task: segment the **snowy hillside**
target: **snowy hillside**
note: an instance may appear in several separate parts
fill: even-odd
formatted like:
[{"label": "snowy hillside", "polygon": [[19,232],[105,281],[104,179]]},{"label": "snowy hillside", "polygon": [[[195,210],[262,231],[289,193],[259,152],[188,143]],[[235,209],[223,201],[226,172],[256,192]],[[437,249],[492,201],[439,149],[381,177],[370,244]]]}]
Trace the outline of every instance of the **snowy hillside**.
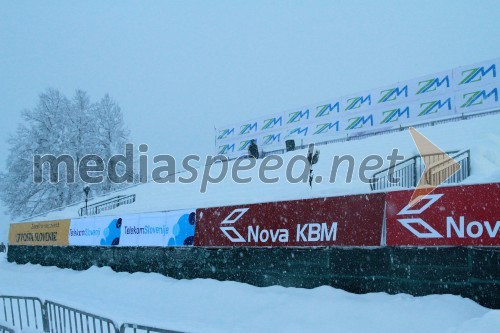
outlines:
[{"label": "snowy hillside", "polygon": [[[285,179],[286,163],[296,154],[307,154],[304,149],[283,155],[285,165],[279,170],[268,173],[268,178],[277,176],[281,178],[277,184],[264,184],[258,178],[258,168],[240,173],[240,177],[252,177],[252,182],[245,184],[236,184],[229,175],[234,161],[230,162],[228,176],[219,184],[208,184],[206,193],[200,193],[201,181],[203,170],[199,169],[198,180],[190,184],[174,183],[159,184],[152,182],[139,185],[89,201],[89,205],[118,195],[136,194],[136,203],[119,207],[120,213],[128,213],[196,208],[271,201],[276,201],[349,194],[370,193],[369,185],[360,181],[357,175],[361,161],[368,155],[377,154],[384,158],[386,168],[388,164],[386,157],[395,148],[399,149],[400,154],[407,158],[417,155],[418,151],[408,131],[393,133],[370,137],[364,139],[318,146],[321,152],[319,162],[314,168],[315,175],[321,175],[324,181],[313,185],[312,190],[307,183],[291,184]],[[500,115],[496,114],[467,120],[436,125],[418,130],[444,151],[471,149],[471,176],[463,183],[470,184],[500,181]],[[340,166],[335,183],[329,182],[332,165],[333,155],[353,155],[356,164],[353,178],[351,184],[345,181],[347,170],[345,166]],[[81,203],[28,220],[45,220],[78,217],[78,209],[85,204]],[[221,164],[212,166],[211,175],[219,175]],[[115,214],[119,211],[115,209],[100,214],[109,215]],[[258,159],[257,166],[262,161]],[[301,171],[295,170],[297,175]],[[299,170],[301,165],[297,163]]]}]

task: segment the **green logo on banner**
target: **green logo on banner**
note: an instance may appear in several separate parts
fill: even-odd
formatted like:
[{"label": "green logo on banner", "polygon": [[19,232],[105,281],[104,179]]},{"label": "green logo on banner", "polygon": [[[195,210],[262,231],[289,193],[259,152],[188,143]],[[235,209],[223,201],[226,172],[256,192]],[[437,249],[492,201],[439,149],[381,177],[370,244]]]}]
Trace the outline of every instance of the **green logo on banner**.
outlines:
[{"label": "green logo on banner", "polygon": [[386,111],[382,112],[385,117],[380,123],[381,124],[398,121],[400,117],[406,115],[406,118],[410,118],[410,112],[409,107],[407,107],[402,110],[399,108]]},{"label": "green logo on banner", "polygon": [[497,88],[495,88],[487,94],[485,90],[482,90],[469,93],[467,93],[463,95],[464,99],[467,98],[467,101],[460,106],[461,108],[468,107],[475,105],[479,105],[483,104],[483,102],[491,96],[493,95],[496,102],[497,100],[498,102],[498,93]]},{"label": "green logo on banner", "polygon": [[496,69],[495,64],[494,64],[489,67],[489,68],[485,70],[484,67],[479,67],[467,70],[462,71],[462,76],[466,75],[465,76],[459,84],[461,85],[463,84],[467,84],[473,82],[481,81],[483,77],[487,75],[491,70],[492,74],[492,77],[496,77]]},{"label": "green logo on banner", "polygon": [[346,128],[346,130],[349,130],[361,128],[365,126],[369,121],[371,127],[372,125],[373,127],[373,115],[370,115],[367,117],[362,116],[351,118],[348,120],[349,124]]},{"label": "green logo on banner", "polygon": [[400,95],[404,93],[404,97],[408,97],[408,86],[406,85],[401,89],[399,89],[399,87],[389,89],[381,91],[381,93],[382,97],[379,99],[378,103],[382,103],[396,100]]},{"label": "green logo on banner", "polygon": [[430,114],[436,113],[442,108],[446,106],[447,106],[448,111],[452,109],[451,102],[451,98],[449,98],[444,101],[439,100],[435,101],[428,102],[422,103],[420,105],[421,109],[423,106],[423,110],[417,115],[420,116],[424,116]]},{"label": "green logo on banner", "polygon": [[449,87],[449,78],[447,74],[440,82],[439,78],[435,78],[421,81],[418,83],[419,89],[416,94],[421,94],[437,90],[442,84],[446,83],[446,87]]}]

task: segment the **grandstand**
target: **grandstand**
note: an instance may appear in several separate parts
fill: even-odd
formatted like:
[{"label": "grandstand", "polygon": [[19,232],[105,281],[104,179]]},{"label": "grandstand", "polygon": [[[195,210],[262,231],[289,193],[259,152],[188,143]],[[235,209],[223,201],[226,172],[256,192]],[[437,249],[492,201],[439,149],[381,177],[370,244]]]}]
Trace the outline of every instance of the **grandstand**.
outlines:
[{"label": "grandstand", "polygon": [[[417,128],[441,149],[450,153],[461,165],[461,170],[448,183],[472,184],[498,181],[497,167],[499,163],[496,137],[500,107],[498,92],[500,80],[497,74],[500,58],[441,72],[367,91],[340,97],[326,102],[313,104],[293,110],[221,127],[216,130],[215,153],[224,155],[231,160],[247,155],[249,142],[255,139],[260,148],[262,156],[281,154],[293,147],[297,146],[294,151],[284,155],[284,166],[270,177],[280,176],[280,180],[275,184],[265,184],[259,180],[258,170],[262,160],[257,160],[257,166],[242,175],[253,179],[249,184],[238,184],[228,175],[220,184],[208,184],[205,194],[201,191],[204,168],[198,168],[198,177],[194,182],[187,184],[179,183],[178,177],[183,176],[183,172],[169,176],[174,183],[157,184],[151,178],[148,184],[135,185],[107,195],[91,199],[86,207],[81,203],[29,218],[26,221],[77,217],[87,215],[105,215],[161,211],[207,207],[366,193],[376,190],[410,188],[415,186],[423,171],[424,159],[419,158],[418,152],[407,131],[411,127]],[[387,184],[387,159],[385,165],[367,176],[382,178],[379,182],[372,181],[369,185],[355,177],[349,182],[346,178],[347,169],[341,167],[335,181],[330,182],[333,156],[351,155],[358,164],[355,168],[354,175],[358,174],[359,163],[368,155],[388,156],[395,147],[406,160],[394,168],[402,180],[397,184]],[[323,179],[310,188],[304,184],[290,184],[286,178],[286,166],[294,155],[306,155],[307,146],[312,142],[321,150],[321,157],[314,169],[315,175]],[[211,172],[217,176],[226,164],[210,165]],[[235,162],[230,162],[227,166],[231,171]]]},{"label": "grandstand", "polygon": [[[345,183],[347,168],[340,168],[335,183],[329,183],[333,156],[352,155],[356,161],[360,161],[365,157],[372,154],[383,156],[389,155],[394,147],[407,159],[419,154],[407,129],[388,133],[361,137],[357,139],[318,146],[321,151],[321,157],[314,169],[316,175],[321,175],[325,181],[314,185],[311,190],[308,184],[289,184],[285,177],[285,167],[269,176],[281,176],[277,184],[263,184],[258,177],[258,167],[262,160],[257,160],[257,167],[247,173],[242,173],[241,177],[248,176],[255,180],[248,184],[237,184],[228,176],[220,184],[208,184],[207,193],[200,193],[202,168],[197,180],[191,184],[173,183],[159,184],[151,181],[146,184],[134,185],[116,192],[89,200],[89,207],[117,197],[135,195],[135,200],[132,204],[119,205],[112,209],[100,212],[100,215],[110,215],[198,208],[220,206],[321,197],[368,193],[372,192],[369,184],[361,182],[358,177],[353,177],[352,183]],[[500,113],[486,113],[481,117],[437,124],[418,129],[444,151],[470,150],[471,158],[471,176],[459,184],[474,184],[500,181],[499,165],[500,161],[498,125],[500,121]],[[84,205],[84,201],[74,205],[56,210],[43,215],[26,219],[26,221],[39,221],[79,217],[79,211]],[[285,164],[296,154],[306,155],[306,148],[283,154]],[[217,164],[211,167],[214,175],[220,172],[221,165]],[[400,190],[404,188],[396,186],[388,190]],[[354,176],[359,170],[359,163],[355,167]],[[229,161],[229,170],[235,161]],[[387,162],[381,169],[388,167]]]}]

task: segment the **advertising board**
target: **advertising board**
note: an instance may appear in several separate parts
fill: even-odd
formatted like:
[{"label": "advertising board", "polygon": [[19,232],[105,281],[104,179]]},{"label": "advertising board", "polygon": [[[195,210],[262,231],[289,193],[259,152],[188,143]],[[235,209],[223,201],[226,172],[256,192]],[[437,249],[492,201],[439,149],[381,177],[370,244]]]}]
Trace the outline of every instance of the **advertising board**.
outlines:
[{"label": "advertising board", "polygon": [[343,196],[292,201],[274,202],[234,206],[207,208],[197,210],[197,225],[195,235],[195,246],[283,246],[379,246],[381,241],[385,194],[370,194],[366,195]]},{"label": "advertising board", "polygon": [[424,197],[414,208],[408,205],[413,191],[399,191],[387,193],[386,220],[386,244],[392,246],[500,246],[500,215],[498,209],[498,199],[500,195],[500,184],[489,184],[443,187],[437,188],[434,192]]}]

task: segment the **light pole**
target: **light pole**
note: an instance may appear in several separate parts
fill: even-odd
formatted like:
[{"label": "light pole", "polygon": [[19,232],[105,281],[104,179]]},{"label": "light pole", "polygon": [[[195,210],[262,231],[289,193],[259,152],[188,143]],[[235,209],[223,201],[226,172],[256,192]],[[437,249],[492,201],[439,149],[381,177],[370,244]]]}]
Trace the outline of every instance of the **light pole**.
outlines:
[{"label": "light pole", "polygon": [[85,186],[83,190],[84,192],[86,197],[85,198],[85,207],[86,215],[88,215],[87,205],[89,192],[90,192],[90,188],[89,186]]}]

